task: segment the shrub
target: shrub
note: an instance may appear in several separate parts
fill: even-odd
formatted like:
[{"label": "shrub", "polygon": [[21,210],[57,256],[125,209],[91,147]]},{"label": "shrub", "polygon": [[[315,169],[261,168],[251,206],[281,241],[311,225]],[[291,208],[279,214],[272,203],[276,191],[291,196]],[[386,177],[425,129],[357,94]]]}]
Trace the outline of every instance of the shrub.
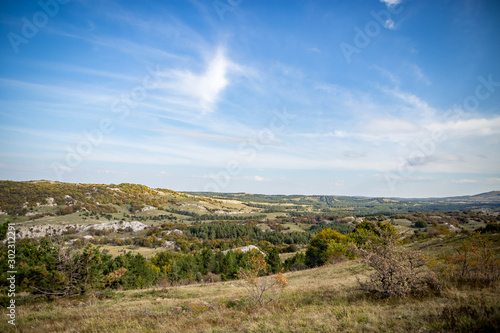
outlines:
[{"label": "shrub", "polygon": [[304,253],[296,253],[293,257],[286,259],[284,265],[286,270],[293,271],[295,271],[307,269],[307,267],[305,264],[305,257]]},{"label": "shrub", "polygon": [[486,227],[478,228],[475,230],[480,233],[499,233],[500,231],[500,223],[490,222],[492,223],[487,223]]},{"label": "shrub", "polygon": [[209,272],[204,276],[203,277],[203,282],[208,283],[220,282],[221,280],[221,276],[217,274],[214,274],[210,272]]},{"label": "shrub", "polygon": [[437,284],[432,274],[425,270],[426,263],[424,257],[420,251],[414,251],[407,250],[401,247],[398,240],[399,235],[391,229],[383,229],[373,223],[373,230],[362,246],[358,248],[353,244],[354,249],[357,254],[361,256],[363,262],[375,270],[365,282],[358,279],[361,289],[382,298],[401,297],[426,291],[431,286],[436,286]]},{"label": "shrub", "polygon": [[299,247],[295,244],[292,244],[288,246],[283,252],[291,253],[299,251]]},{"label": "shrub", "polygon": [[256,255],[249,259],[247,266],[247,268],[240,268],[237,276],[243,280],[243,284],[249,295],[251,300],[257,304],[261,305],[278,300],[281,292],[288,282],[283,276],[281,272],[273,276],[259,277],[267,271],[267,265],[265,260],[262,255]]},{"label": "shrub", "polygon": [[478,234],[474,234],[459,247],[454,254],[450,254],[440,255],[437,260],[430,261],[430,266],[438,275],[443,281],[456,284],[466,284],[478,286],[484,286],[492,284],[500,279],[500,259],[495,257],[492,247],[492,242]]},{"label": "shrub", "polygon": [[115,271],[108,274],[109,275],[104,276],[104,280],[106,284],[106,286],[110,286],[111,287],[115,286],[124,274],[126,273],[127,269],[123,267],[121,267]]},{"label": "shrub", "polygon": [[500,315],[498,307],[489,307],[482,303],[478,305],[451,305],[444,308],[439,312],[428,317],[428,319],[431,325],[432,331],[438,332],[442,331],[453,332],[498,332],[500,329]]},{"label": "shrub", "polygon": [[422,220],[419,220],[414,223],[414,227],[419,228],[426,228],[428,225],[426,221]]}]

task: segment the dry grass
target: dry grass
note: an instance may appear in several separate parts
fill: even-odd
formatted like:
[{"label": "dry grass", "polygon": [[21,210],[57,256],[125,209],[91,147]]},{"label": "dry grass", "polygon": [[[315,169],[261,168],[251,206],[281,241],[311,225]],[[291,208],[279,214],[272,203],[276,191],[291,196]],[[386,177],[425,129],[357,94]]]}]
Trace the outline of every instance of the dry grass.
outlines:
[{"label": "dry grass", "polygon": [[256,306],[247,300],[244,288],[237,281],[209,284],[201,284],[159,289],[120,291],[102,299],[90,298],[28,304],[17,307],[17,325],[14,329],[7,322],[4,308],[1,316],[0,331],[11,332],[17,331],[22,332],[338,332],[391,332],[444,331],[465,332],[488,328],[492,331],[500,329],[500,317],[499,292],[495,287],[465,290],[451,289],[436,297],[381,300],[372,299],[357,289],[356,277],[361,277],[366,269],[359,261],[345,261],[335,265],[285,274],[290,283],[279,302],[265,306]]},{"label": "dry grass", "polygon": [[153,248],[145,247],[130,245],[119,246],[111,245],[100,245],[101,250],[107,250],[107,253],[115,257],[123,254],[130,251],[132,255],[141,254],[145,257],[149,258],[153,257],[157,253],[165,251],[165,248]]}]

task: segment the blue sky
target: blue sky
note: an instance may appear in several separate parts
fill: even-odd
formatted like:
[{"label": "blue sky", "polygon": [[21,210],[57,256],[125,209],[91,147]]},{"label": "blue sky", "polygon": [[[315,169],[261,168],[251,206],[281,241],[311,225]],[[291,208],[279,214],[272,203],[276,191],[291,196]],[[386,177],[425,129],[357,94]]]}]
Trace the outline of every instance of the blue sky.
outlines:
[{"label": "blue sky", "polygon": [[1,40],[0,57],[0,179],[17,180],[43,179],[90,183],[136,183],[182,191],[245,192],[279,194],[315,194],[414,197],[445,196],[471,194],[500,189],[500,3],[496,1],[265,1],[251,0],[181,1],[3,1],[0,5]]}]

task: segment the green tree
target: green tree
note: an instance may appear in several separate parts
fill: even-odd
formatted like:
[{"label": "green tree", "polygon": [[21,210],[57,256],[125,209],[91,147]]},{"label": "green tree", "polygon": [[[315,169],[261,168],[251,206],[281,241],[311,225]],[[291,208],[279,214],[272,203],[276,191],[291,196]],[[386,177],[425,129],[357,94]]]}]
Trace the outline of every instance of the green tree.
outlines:
[{"label": "green tree", "polygon": [[223,280],[228,280],[234,278],[238,268],[237,265],[236,257],[233,251],[229,250],[224,257],[224,258],[221,271]]},{"label": "green tree", "polygon": [[323,265],[331,258],[334,257],[344,256],[347,250],[344,245],[347,241],[347,237],[331,229],[324,229],[318,233],[315,237],[312,238],[307,248],[305,259],[305,264],[309,267],[315,267]]},{"label": "green tree", "polygon": [[6,238],[6,236],[8,228],[9,221],[7,221],[0,225],[0,240],[2,240]]},{"label": "green tree", "polygon": [[306,269],[307,267],[305,264],[305,254],[303,253],[296,253],[293,257],[286,259],[284,264],[285,268],[285,270],[290,271],[294,271]]},{"label": "green tree", "polygon": [[274,246],[269,252],[266,258],[267,268],[270,273],[276,273],[280,271],[282,267],[282,263],[277,250]]}]

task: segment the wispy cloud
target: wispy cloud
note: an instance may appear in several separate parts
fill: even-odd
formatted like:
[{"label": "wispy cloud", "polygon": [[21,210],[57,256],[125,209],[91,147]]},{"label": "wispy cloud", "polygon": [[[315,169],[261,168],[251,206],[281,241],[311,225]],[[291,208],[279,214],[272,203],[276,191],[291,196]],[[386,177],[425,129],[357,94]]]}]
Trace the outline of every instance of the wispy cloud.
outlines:
[{"label": "wispy cloud", "polygon": [[453,183],[462,184],[468,184],[477,183],[477,180],[469,179],[463,179],[455,180],[456,179],[452,180]]},{"label": "wispy cloud", "polygon": [[427,85],[430,85],[431,83],[431,82],[423,72],[421,68],[415,64],[411,64],[410,67],[411,70],[417,79],[419,81]]},{"label": "wispy cloud", "polygon": [[466,138],[497,135],[500,134],[500,116],[492,118],[473,118],[459,121],[437,122],[427,125],[427,129],[434,131],[442,131],[447,137],[462,138]]},{"label": "wispy cloud", "polygon": [[204,71],[200,73],[195,73],[190,70],[179,70],[175,69],[162,72],[158,74],[165,78],[166,83],[163,86],[167,95],[173,94],[178,97],[185,98],[197,105],[202,113],[211,112],[214,108],[220,97],[220,95],[229,84],[229,72],[239,67],[234,64],[227,58],[223,49],[219,47],[214,56],[206,62]]},{"label": "wispy cloud", "polygon": [[385,4],[389,7],[397,5],[403,2],[403,0],[380,0],[381,2]]},{"label": "wispy cloud", "polygon": [[266,181],[270,181],[270,179],[268,178],[263,177],[259,176],[254,176],[252,179],[255,181],[261,182]]},{"label": "wispy cloud", "polygon": [[373,68],[379,72],[382,76],[388,79],[392,83],[396,86],[400,86],[401,82],[401,80],[395,75],[388,70],[379,66],[373,66]]}]

